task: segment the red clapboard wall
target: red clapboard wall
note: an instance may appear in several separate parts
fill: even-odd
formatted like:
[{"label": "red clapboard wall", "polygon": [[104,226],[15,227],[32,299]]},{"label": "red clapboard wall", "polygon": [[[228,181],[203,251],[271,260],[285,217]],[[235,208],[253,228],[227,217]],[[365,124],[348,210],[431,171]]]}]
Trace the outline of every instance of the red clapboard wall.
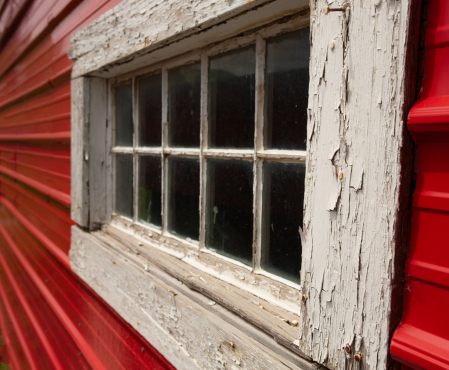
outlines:
[{"label": "red clapboard wall", "polygon": [[405,306],[401,324],[394,334],[391,346],[391,352],[393,357],[412,368],[435,370],[449,369],[449,0],[431,0],[428,27],[426,38],[425,72],[422,95],[410,112],[408,119],[408,127],[417,145],[418,153],[418,171],[417,184],[413,200],[411,240],[406,270]]},{"label": "red clapboard wall", "polygon": [[69,215],[70,201],[70,76],[72,63],[67,56],[71,34],[117,4],[119,0],[0,0],[0,326],[6,346],[0,347],[1,362],[7,361],[12,369],[172,369],[171,365],[76,276],[72,272],[69,265],[70,229],[72,222]]}]

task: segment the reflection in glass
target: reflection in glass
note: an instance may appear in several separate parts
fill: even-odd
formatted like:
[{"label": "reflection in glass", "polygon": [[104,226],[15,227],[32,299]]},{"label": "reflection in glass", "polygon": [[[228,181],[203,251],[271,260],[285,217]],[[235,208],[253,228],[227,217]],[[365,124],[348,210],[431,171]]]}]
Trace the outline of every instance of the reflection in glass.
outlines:
[{"label": "reflection in glass", "polygon": [[255,106],[255,46],[251,45],[246,47],[228,52],[210,59],[209,74],[209,137],[209,148],[254,148]]},{"label": "reflection in glass", "polygon": [[308,100],[309,66],[310,47],[309,42],[309,29],[307,28],[272,38],[267,40],[266,49],[265,108],[264,147],[268,149],[287,149],[306,150],[307,110]]},{"label": "reflection in glass", "polygon": [[139,221],[143,221],[160,227],[162,225],[161,218],[161,158],[157,156],[140,156],[139,161],[139,171],[138,194],[138,217]]},{"label": "reflection in glass", "polygon": [[207,189],[206,212],[206,246],[224,255],[240,261],[248,265],[252,265],[253,223],[253,163],[249,161],[209,159],[207,163]]},{"label": "reflection in glass", "polygon": [[122,85],[115,88],[115,146],[133,146],[133,139],[132,94],[132,87],[131,83],[126,85]]},{"label": "reflection in glass", "polygon": [[169,145],[175,147],[199,147],[200,139],[200,119],[201,67],[200,63],[196,63],[191,65],[182,66],[168,71],[169,97]]},{"label": "reflection in glass", "polygon": [[175,157],[168,157],[168,230],[173,234],[177,236],[194,240],[199,240],[199,211],[200,171],[199,160]]},{"label": "reflection in glass", "polygon": [[115,159],[115,212],[120,215],[130,218],[133,218],[133,159],[132,155],[116,154]]},{"label": "reflection in glass", "polygon": [[157,147],[161,146],[162,109],[162,87],[161,74],[150,75],[138,81],[139,105],[139,145],[142,146]]},{"label": "reflection in glass", "polygon": [[300,275],[302,246],[298,227],[302,227],[303,219],[303,207],[305,172],[305,164],[265,162],[263,170],[263,217],[261,267],[266,271],[299,283]]}]

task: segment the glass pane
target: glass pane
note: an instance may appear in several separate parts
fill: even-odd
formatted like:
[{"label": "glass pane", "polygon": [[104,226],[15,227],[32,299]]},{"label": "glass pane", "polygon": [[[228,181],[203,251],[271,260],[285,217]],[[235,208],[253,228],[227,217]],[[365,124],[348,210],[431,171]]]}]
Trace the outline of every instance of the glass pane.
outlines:
[{"label": "glass pane", "polygon": [[138,93],[139,95],[139,146],[161,146],[162,109],[162,87],[161,74],[155,74],[144,78],[139,81]]},{"label": "glass pane", "polygon": [[139,161],[139,171],[138,194],[138,217],[139,221],[143,221],[160,227],[162,225],[161,218],[161,158],[154,156],[140,156]]},{"label": "glass pane", "polygon": [[169,93],[169,145],[175,147],[199,147],[200,141],[200,120],[201,66],[199,62],[195,64],[184,66],[170,70],[168,71]]},{"label": "glass pane", "polygon": [[300,275],[302,249],[299,229],[303,222],[303,207],[305,172],[305,165],[269,162],[265,162],[263,170],[263,213],[261,267],[267,271],[299,283]]},{"label": "glass pane", "polygon": [[234,160],[220,160],[212,159],[207,161],[207,194],[206,217],[206,246],[221,254],[231,257],[248,265],[252,265],[253,225],[253,162]]},{"label": "glass pane", "polygon": [[115,87],[115,146],[133,146],[133,121],[132,114],[133,116],[132,107],[132,85],[130,84]]},{"label": "glass pane", "polygon": [[116,154],[115,157],[115,212],[126,217],[133,218],[133,155]]},{"label": "glass pane", "polygon": [[304,29],[273,38],[267,40],[266,74],[265,79],[265,115],[264,146],[268,149],[287,149],[306,150],[307,111],[308,99],[309,71],[309,60],[310,50],[308,29]]},{"label": "glass pane", "polygon": [[254,148],[255,107],[255,46],[251,45],[244,48],[234,50],[210,59],[209,76],[209,148]]},{"label": "glass pane", "polygon": [[168,182],[168,228],[171,233],[180,237],[187,238],[194,240],[199,240],[199,222],[200,218],[199,213],[200,171],[199,160],[173,157],[169,157],[168,162],[169,175]]}]

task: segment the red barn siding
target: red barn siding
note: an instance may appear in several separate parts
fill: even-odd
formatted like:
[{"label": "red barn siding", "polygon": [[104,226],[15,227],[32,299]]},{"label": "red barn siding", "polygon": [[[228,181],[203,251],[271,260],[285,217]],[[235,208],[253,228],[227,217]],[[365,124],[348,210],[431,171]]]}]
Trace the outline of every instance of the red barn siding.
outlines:
[{"label": "red barn siding", "polygon": [[449,322],[448,318],[449,294],[449,143],[449,2],[445,0],[431,0],[429,20],[426,38],[426,47],[425,72],[421,97],[411,110],[408,119],[408,127],[417,145],[418,155],[418,172],[416,188],[413,199],[411,239],[406,271],[405,305],[402,320],[392,339],[391,352],[394,358],[415,369],[449,369]]},{"label": "red barn siding", "polygon": [[5,0],[0,2],[0,323],[11,367],[18,369],[82,369],[86,368],[105,369],[165,369],[172,368],[163,357],[159,354],[88,287],[72,273],[69,265],[70,229],[72,222],[69,215],[70,201],[70,76],[72,63],[67,56],[71,33],[96,18],[119,2],[102,0]]}]

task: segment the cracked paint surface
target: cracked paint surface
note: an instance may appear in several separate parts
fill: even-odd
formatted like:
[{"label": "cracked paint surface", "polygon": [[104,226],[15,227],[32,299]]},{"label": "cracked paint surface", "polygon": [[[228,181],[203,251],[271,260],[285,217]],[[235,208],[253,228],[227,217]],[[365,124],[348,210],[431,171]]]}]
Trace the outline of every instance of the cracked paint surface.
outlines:
[{"label": "cracked paint surface", "polygon": [[[303,290],[282,292],[280,306],[291,303],[300,311],[298,337],[293,344],[316,361],[334,369],[385,369],[388,354],[391,284],[395,273],[393,265],[398,214],[401,165],[400,151],[402,146],[405,59],[410,0],[355,0],[340,2],[329,0],[311,0],[311,53],[310,68],[307,176],[306,181],[304,227],[300,230],[303,247],[301,279]],[[242,0],[217,2],[196,0],[150,1],[125,0],[118,6],[75,34],[72,39],[71,57],[76,60],[73,73],[91,71],[129,56],[159,43],[173,42],[173,37],[209,26],[221,18],[243,11],[248,4]],[[162,291],[164,295],[145,309],[152,310],[160,325],[176,328],[181,334],[173,333],[177,340],[174,349],[181,343],[192,357],[201,357],[185,338],[190,336],[180,331],[189,330],[188,321],[183,328],[175,297]],[[235,284],[246,288],[261,284],[248,274],[230,268],[208,265],[212,275],[221,276],[232,273]],[[144,305],[145,286],[139,291],[118,278],[114,282],[133,297],[123,298],[123,306],[132,299]],[[116,286],[105,287],[112,275],[107,274],[94,276],[99,290],[104,289],[112,296]],[[179,256],[191,264],[199,263],[196,254],[185,255],[178,250]],[[276,297],[275,286],[257,286],[258,290]],[[241,358],[234,361],[231,353],[224,355],[232,366],[240,366]],[[346,10],[324,13],[323,9],[328,6]],[[352,359],[355,352],[363,354],[361,364]],[[223,360],[217,357],[214,363],[219,369]],[[161,237],[160,248],[169,250]],[[211,345],[211,359],[217,349]],[[351,354],[344,351],[346,346],[351,346]],[[149,318],[143,315],[139,325]],[[305,300],[302,304],[299,297],[304,294]],[[269,1],[254,1],[259,5]]]},{"label": "cracked paint surface", "polygon": [[[348,369],[357,368],[382,369],[386,367],[389,344],[388,328],[394,247],[395,224],[398,216],[398,199],[400,183],[400,152],[404,120],[402,116],[405,54],[409,1],[350,1],[340,2],[311,0],[311,57],[309,95],[308,152],[305,203],[303,261],[302,278],[304,291],[309,295],[301,317],[299,347],[315,360],[331,368]],[[346,11],[322,12],[327,5],[333,8],[345,8]],[[356,352],[362,352],[362,363],[355,362],[353,358]],[[343,350],[346,345],[352,347],[350,355]]]}]

